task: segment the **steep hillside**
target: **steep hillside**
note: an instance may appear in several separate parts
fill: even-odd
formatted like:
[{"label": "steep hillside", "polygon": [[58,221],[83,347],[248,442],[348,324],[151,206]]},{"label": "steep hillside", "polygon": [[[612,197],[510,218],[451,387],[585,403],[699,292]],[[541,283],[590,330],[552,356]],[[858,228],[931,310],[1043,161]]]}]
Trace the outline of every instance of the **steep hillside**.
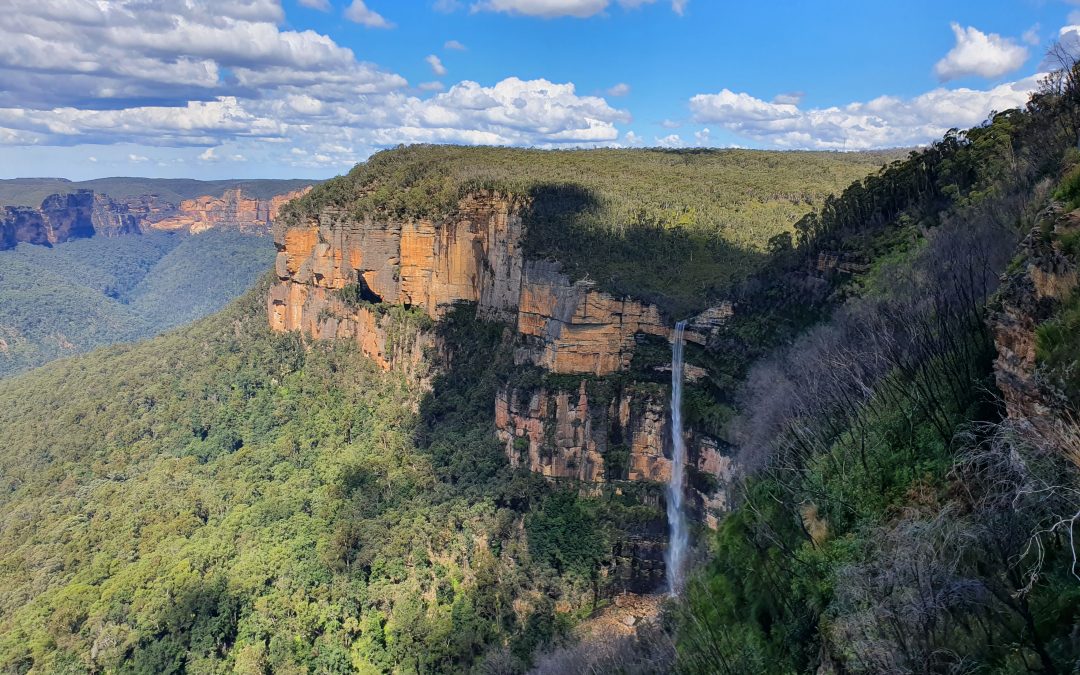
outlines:
[{"label": "steep hillside", "polygon": [[24,244],[13,250],[0,252],[0,377],[20,372],[61,357],[82,353],[103,345],[142,339],[216,311],[248,289],[273,260],[273,247],[268,237],[214,231],[199,235],[152,234],[78,240],[47,248]]},{"label": "steep hillside", "polygon": [[770,284],[797,303],[812,295],[804,271],[818,272],[833,288],[815,323],[753,365],[735,403],[738,413],[727,426],[734,459],[745,480],[732,497],[737,506],[712,536],[709,560],[687,591],[676,628],[680,668],[689,673],[799,672],[840,673],[1074,672],[1079,659],[1080,589],[1076,578],[1074,531],[1080,507],[1076,373],[1076,205],[1080,91],[1077,69],[1046,81],[1024,110],[1003,112],[979,127],[949,134],[939,142],[851,188],[796,225],[798,248],[777,251],[799,274],[778,277]]},{"label": "steep hillside", "polygon": [[598,586],[634,576],[609,554],[643,510],[623,495],[583,501],[523,472],[513,472],[491,435],[489,406],[498,373],[510,366],[501,328],[462,312],[447,319],[442,335],[455,346],[451,371],[435,380],[434,395],[412,379],[386,373],[348,344],[303,347],[297,335],[275,335],[267,329],[262,286],[219,315],[136,346],[116,346],[0,383],[1,482],[0,582],[0,669],[7,671],[113,670],[131,672],[311,670],[317,672],[384,671],[396,666],[424,672],[462,672],[485,657],[492,663],[518,663],[597,599]]}]

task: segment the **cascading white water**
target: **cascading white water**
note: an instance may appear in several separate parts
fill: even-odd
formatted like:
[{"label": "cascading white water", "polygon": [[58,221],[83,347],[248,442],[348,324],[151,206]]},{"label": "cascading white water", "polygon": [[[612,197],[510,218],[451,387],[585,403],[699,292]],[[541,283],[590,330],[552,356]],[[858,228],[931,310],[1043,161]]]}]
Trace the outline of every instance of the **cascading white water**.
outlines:
[{"label": "cascading white water", "polygon": [[669,542],[665,557],[667,579],[670,596],[676,596],[682,588],[682,576],[684,560],[688,545],[688,533],[683,508],[683,490],[686,450],[683,434],[682,414],[683,364],[684,336],[686,321],[679,321],[675,327],[672,354],[672,393],[671,400],[672,460],[672,469],[667,491],[667,514],[669,526]]}]

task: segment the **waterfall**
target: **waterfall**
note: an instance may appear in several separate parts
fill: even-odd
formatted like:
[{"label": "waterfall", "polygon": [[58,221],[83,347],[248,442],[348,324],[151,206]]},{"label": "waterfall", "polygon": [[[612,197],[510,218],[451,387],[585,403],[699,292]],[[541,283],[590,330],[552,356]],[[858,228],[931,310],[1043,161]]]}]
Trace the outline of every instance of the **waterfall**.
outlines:
[{"label": "waterfall", "polygon": [[672,353],[672,389],[671,404],[672,464],[671,473],[667,491],[667,514],[669,526],[669,542],[665,557],[667,579],[670,596],[676,596],[681,589],[683,580],[682,576],[684,560],[688,545],[687,525],[683,511],[684,491],[683,487],[686,457],[685,441],[683,435],[682,411],[684,333],[686,321],[680,321],[675,325]]}]

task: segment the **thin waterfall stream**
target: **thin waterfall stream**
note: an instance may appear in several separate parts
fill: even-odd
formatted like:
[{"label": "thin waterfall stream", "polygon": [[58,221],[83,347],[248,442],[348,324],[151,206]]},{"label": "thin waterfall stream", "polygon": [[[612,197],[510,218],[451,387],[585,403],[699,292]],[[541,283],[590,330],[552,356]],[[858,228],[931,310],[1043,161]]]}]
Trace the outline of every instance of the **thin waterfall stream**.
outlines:
[{"label": "thin waterfall stream", "polygon": [[667,489],[667,515],[669,526],[669,543],[665,554],[666,572],[669,592],[670,596],[676,596],[682,588],[683,578],[683,566],[688,544],[688,531],[683,508],[684,494],[684,477],[686,458],[686,448],[683,434],[682,409],[684,333],[687,321],[680,321],[675,326],[672,350],[672,384],[671,407],[672,459],[671,473]]}]

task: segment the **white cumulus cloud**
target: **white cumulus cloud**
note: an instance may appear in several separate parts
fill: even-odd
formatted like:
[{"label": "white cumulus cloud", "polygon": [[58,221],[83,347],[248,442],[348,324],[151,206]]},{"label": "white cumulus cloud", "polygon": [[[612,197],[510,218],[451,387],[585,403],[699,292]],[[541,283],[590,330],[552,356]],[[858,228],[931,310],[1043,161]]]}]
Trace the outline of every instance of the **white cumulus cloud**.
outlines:
[{"label": "white cumulus cloud", "polygon": [[394,24],[385,19],[382,15],[368,8],[364,0],[353,0],[349,7],[345,11],[345,17],[349,20],[370,28],[380,28],[384,29],[393,28]]},{"label": "white cumulus cloud", "polygon": [[425,59],[434,74],[439,77],[445,76],[448,72],[441,60],[437,55],[432,54],[426,57]]},{"label": "white cumulus cloud", "polygon": [[[87,156],[85,146],[134,146],[153,163],[251,161],[267,166],[344,169],[381,148],[409,142],[447,142],[556,147],[617,144],[629,114],[611,106],[604,97],[579,95],[573,83],[508,78],[490,85],[467,81],[446,87],[441,81],[424,82],[412,87],[399,75],[358,59],[353,51],[316,32],[287,30],[279,0],[187,0],[170,3],[148,3],[144,0],[69,0],[7,0],[15,11],[0,26],[0,145],[11,148],[79,148],[79,158]],[[435,55],[428,60],[437,75],[447,71]],[[103,150],[96,157],[127,157]]]},{"label": "white cumulus cloud", "polygon": [[620,134],[615,123],[630,121],[629,114],[611,107],[603,98],[578,95],[573,84],[558,84],[543,79],[531,80],[508,78],[491,87],[468,81],[458,83],[445,92],[426,100],[413,98],[402,102],[400,126],[376,131],[376,138],[387,144],[398,142],[452,142],[474,144],[559,146],[615,142]]},{"label": "white cumulus cloud", "polygon": [[725,89],[718,93],[696,95],[689,101],[695,123],[719,126],[764,146],[782,148],[852,150],[920,145],[936,140],[951,128],[968,128],[983,122],[991,112],[1007,110],[1024,105],[1041,77],[1037,75],[986,90],[939,88],[912,98],[882,96],[866,102],[854,102],[843,106],[803,109],[795,104],[768,102],[745,93],[738,93]]},{"label": "white cumulus cloud", "polygon": [[1028,57],[1028,50],[1011,39],[995,34],[986,34],[973,27],[965,28],[955,22],[951,26],[956,42],[946,56],[936,63],[934,70],[939,80],[943,82],[970,76],[978,76],[986,78],[995,78],[1017,70],[1024,64]]},{"label": "white cumulus cloud", "polygon": [[184,105],[191,100],[212,101],[238,87],[270,95],[279,87],[336,88],[342,97],[357,91],[386,91],[405,86],[405,79],[358,61],[352,51],[313,31],[283,30],[277,23],[285,19],[278,2],[193,0],[154,5],[138,0],[117,0],[107,3],[83,1],[68,3],[68,13],[60,12],[60,4],[30,0],[8,0],[8,18],[0,23],[0,105],[38,108],[61,107],[137,107],[143,103]]}]

